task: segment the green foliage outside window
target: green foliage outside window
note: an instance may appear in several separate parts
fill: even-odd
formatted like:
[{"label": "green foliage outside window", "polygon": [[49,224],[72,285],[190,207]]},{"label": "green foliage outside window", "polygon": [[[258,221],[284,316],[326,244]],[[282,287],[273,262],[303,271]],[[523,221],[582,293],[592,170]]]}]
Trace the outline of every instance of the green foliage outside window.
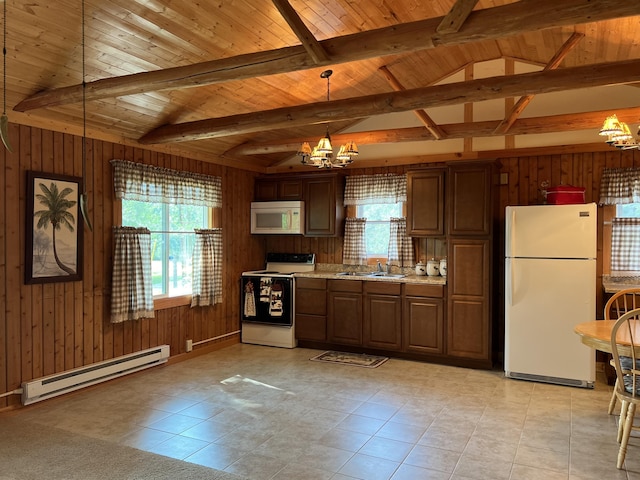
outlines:
[{"label": "green foliage outside window", "polygon": [[145,227],[151,231],[151,249],[153,293],[155,297],[164,296],[170,297],[190,294],[192,290],[192,266],[191,261],[195,237],[194,229],[208,228],[208,207],[187,205],[179,205],[122,200],[122,222],[124,226]]},{"label": "green foliage outside window", "polygon": [[357,209],[357,216],[367,218],[365,232],[367,251],[367,255],[371,257],[387,257],[388,253],[389,236],[390,226],[389,221],[391,217],[402,217],[402,202],[394,204],[378,204],[360,205]]}]

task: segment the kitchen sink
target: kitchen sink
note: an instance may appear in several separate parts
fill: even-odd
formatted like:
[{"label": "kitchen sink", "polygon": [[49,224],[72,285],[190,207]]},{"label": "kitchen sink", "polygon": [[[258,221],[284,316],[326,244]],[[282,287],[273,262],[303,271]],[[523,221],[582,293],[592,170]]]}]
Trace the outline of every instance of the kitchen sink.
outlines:
[{"label": "kitchen sink", "polygon": [[340,272],[335,275],[342,276],[373,276],[371,275],[375,272]]},{"label": "kitchen sink", "polygon": [[405,274],[395,274],[383,272],[374,272],[369,275],[376,277],[381,277],[398,278],[402,278],[406,276]]},{"label": "kitchen sink", "polygon": [[383,272],[340,272],[335,275],[342,276],[347,276],[370,277],[381,277],[398,278],[402,278],[406,276],[405,274],[394,274]]}]

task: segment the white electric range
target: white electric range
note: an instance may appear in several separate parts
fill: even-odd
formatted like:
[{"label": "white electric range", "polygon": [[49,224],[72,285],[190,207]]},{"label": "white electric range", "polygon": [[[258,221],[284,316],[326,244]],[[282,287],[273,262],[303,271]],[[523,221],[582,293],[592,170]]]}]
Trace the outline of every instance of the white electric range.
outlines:
[{"label": "white electric range", "polygon": [[295,282],[294,273],[303,272],[311,272],[315,270],[315,254],[268,253],[266,259],[266,269],[243,272],[241,279],[241,323],[242,331],[241,338],[243,343],[290,348],[294,348],[298,345],[295,336]]}]

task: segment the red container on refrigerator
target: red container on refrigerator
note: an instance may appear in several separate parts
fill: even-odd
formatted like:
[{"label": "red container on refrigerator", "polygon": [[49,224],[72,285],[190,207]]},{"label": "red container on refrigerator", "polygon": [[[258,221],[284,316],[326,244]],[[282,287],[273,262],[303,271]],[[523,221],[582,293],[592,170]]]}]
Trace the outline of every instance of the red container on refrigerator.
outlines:
[{"label": "red container on refrigerator", "polygon": [[581,204],[585,203],[585,187],[578,187],[567,185],[559,185],[561,186],[551,187],[547,189],[547,203],[552,205],[573,204]]}]

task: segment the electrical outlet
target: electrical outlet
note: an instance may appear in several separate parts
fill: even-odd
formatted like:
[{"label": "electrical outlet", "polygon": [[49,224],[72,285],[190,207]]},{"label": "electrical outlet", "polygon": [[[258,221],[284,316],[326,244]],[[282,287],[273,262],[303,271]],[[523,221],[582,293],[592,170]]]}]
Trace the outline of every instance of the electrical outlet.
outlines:
[{"label": "electrical outlet", "polygon": [[193,348],[193,342],[190,338],[189,340],[186,340],[186,352],[191,352]]}]

